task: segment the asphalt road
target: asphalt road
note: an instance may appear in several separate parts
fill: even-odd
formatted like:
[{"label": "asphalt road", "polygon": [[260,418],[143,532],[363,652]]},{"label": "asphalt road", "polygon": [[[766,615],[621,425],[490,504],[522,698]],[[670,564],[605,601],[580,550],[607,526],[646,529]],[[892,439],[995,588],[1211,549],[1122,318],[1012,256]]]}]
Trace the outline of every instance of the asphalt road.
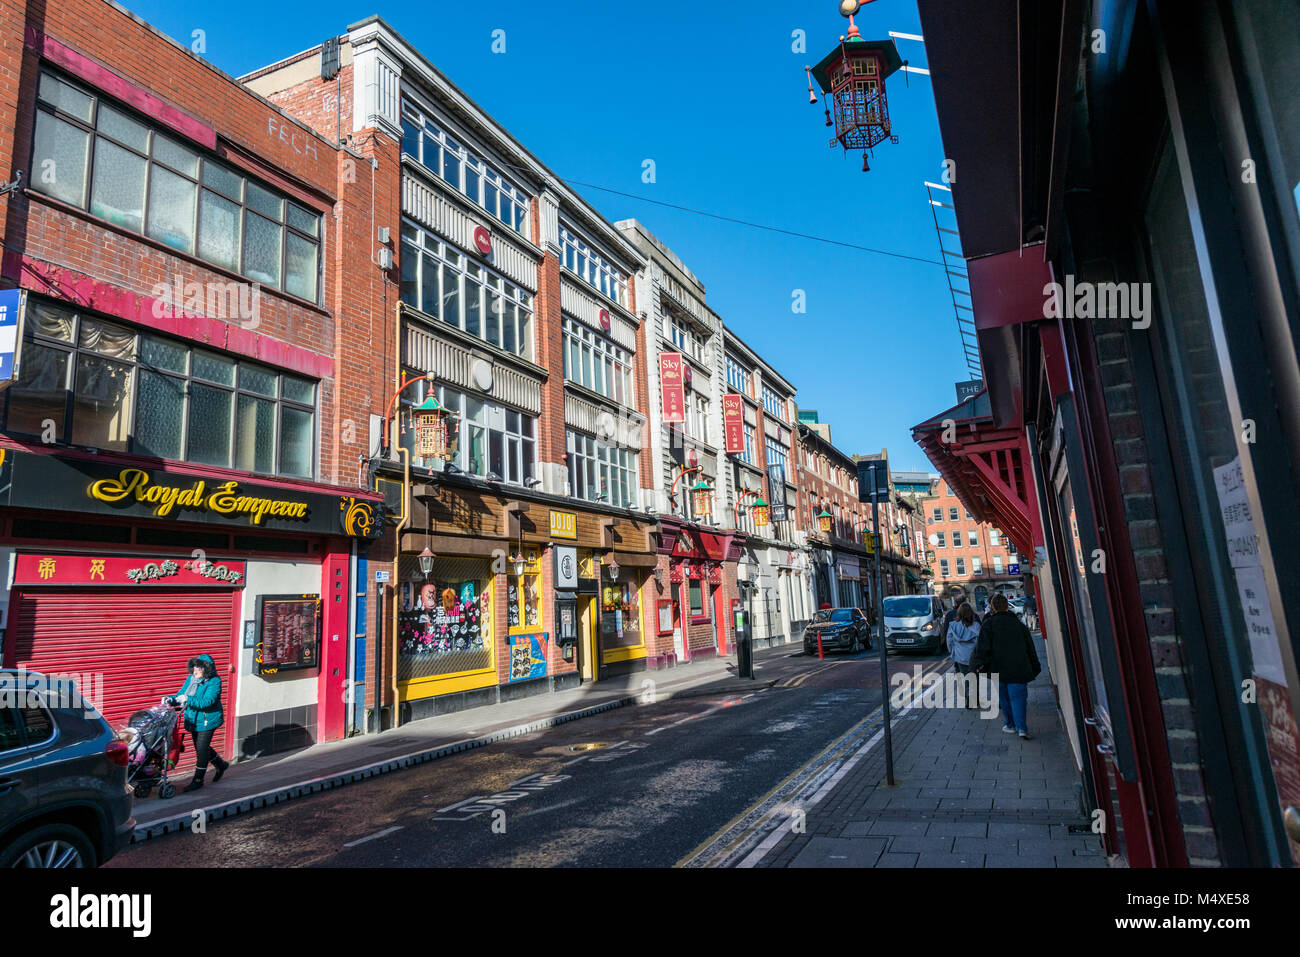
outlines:
[{"label": "asphalt road", "polygon": [[[672,866],[714,836],[880,705],[879,664],[875,652],[817,658],[797,654],[766,658],[758,677],[776,684],[749,692],[711,693],[625,708],[211,825],[204,834],[183,833],[128,848],[108,863],[107,867],[404,866],[476,867],[531,866]],[[936,664],[932,657],[890,658],[890,673]]]}]

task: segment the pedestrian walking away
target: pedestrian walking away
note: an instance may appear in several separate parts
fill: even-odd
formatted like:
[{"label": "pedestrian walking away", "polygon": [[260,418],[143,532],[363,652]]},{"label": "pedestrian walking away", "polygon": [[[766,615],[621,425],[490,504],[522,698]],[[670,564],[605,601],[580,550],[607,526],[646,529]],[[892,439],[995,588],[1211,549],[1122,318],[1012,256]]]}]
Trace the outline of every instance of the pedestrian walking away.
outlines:
[{"label": "pedestrian walking away", "polygon": [[193,781],[182,790],[189,793],[202,787],[209,762],[216,768],[213,784],[220,780],[229,766],[228,762],[215,753],[211,746],[212,737],[223,722],[222,684],[211,655],[203,654],[188,661],[189,676],[172,700],[184,707],[184,729],[191,734],[197,760]]},{"label": "pedestrian walking away", "polygon": [[999,684],[999,700],[1004,720],[1003,732],[1018,734],[1022,739],[1029,740],[1026,719],[1027,685],[1042,671],[1029,629],[1011,612],[1005,595],[998,594],[992,597],[990,614],[983,620],[972,661],[975,667],[997,675]]},{"label": "pedestrian walking away", "polygon": [[[982,625],[975,620],[974,612],[969,603],[962,603],[956,610],[954,618],[946,629],[946,644],[955,664],[956,670],[963,676],[976,674],[971,664],[976,648]],[[978,676],[972,681],[967,679],[967,688],[966,703],[967,708],[980,708],[979,699]],[[974,705],[969,686],[974,683]]]}]

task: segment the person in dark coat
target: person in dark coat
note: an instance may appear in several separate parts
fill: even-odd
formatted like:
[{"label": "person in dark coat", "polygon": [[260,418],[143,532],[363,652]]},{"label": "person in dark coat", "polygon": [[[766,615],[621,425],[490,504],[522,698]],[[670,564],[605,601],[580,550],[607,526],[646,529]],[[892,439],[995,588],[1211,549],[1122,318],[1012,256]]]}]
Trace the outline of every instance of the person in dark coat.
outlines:
[{"label": "person in dark coat", "polygon": [[1010,611],[1006,596],[998,594],[992,597],[990,614],[983,619],[972,664],[977,669],[999,675],[999,699],[1004,721],[1003,732],[1017,733],[1021,739],[1029,740],[1026,719],[1027,685],[1042,671],[1029,629]]},{"label": "person in dark coat", "polygon": [[211,656],[203,654],[188,661],[190,673],[182,687],[172,699],[184,708],[184,727],[191,735],[197,761],[193,781],[182,790],[188,792],[202,788],[209,761],[216,767],[213,783],[218,782],[230,765],[211,748],[212,737],[223,722],[222,685]]}]

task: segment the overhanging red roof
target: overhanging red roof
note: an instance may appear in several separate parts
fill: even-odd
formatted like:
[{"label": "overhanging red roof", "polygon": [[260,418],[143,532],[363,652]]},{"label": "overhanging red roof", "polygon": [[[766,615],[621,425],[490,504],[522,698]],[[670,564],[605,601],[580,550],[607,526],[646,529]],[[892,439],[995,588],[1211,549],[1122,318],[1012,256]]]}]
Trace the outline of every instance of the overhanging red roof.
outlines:
[{"label": "overhanging red roof", "polygon": [[1033,491],[1026,463],[1027,449],[1024,435],[1017,429],[996,427],[986,389],[971,398],[913,428],[913,437],[962,503],[978,521],[995,525],[1004,533],[1022,555],[1033,556],[1035,544],[1041,540]]}]

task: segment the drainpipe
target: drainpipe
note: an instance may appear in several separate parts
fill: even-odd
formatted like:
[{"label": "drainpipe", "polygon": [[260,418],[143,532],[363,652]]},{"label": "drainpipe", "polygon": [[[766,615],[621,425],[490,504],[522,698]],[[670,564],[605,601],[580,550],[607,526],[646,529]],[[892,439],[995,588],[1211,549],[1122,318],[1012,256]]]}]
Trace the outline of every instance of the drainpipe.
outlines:
[{"label": "drainpipe", "polygon": [[[390,635],[385,643],[389,650],[390,672],[388,676],[388,688],[392,711],[391,727],[396,728],[399,723],[400,711],[398,703],[397,672],[399,595],[400,559],[403,533],[410,523],[409,501],[411,492],[409,452],[398,443],[398,451],[403,460],[402,513],[395,530],[394,580],[389,583],[392,606]],[[399,299],[395,304],[395,316],[394,389],[400,389],[402,385],[402,326],[403,302]],[[376,695],[386,686],[379,680],[378,670],[382,663],[382,654],[377,657]],[[383,425],[387,432],[387,419]],[[400,417],[400,402],[397,413]]]}]

